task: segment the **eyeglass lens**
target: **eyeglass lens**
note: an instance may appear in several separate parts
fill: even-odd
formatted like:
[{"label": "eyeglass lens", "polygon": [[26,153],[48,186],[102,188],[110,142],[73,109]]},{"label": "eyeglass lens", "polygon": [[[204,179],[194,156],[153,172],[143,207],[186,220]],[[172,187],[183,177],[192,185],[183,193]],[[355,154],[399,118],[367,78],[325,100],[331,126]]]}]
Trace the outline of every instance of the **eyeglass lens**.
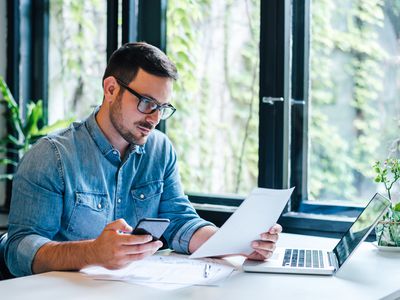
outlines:
[{"label": "eyeglass lens", "polygon": [[149,114],[153,113],[158,108],[159,108],[161,115],[161,119],[166,119],[172,115],[174,111],[171,107],[165,106],[166,107],[162,106],[161,107],[158,105],[153,101],[149,99],[145,99],[141,98],[139,102],[138,108],[142,113]]}]

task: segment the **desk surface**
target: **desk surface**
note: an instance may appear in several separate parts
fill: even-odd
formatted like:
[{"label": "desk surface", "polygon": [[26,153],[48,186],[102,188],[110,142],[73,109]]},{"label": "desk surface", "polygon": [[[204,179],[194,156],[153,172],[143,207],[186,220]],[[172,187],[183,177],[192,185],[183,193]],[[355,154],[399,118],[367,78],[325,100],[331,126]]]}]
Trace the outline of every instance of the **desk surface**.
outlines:
[{"label": "desk surface", "polygon": [[[55,299],[59,300],[66,299],[178,299],[219,299],[346,299],[379,299],[392,293],[400,287],[400,253],[378,251],[371,243],[363,243],[357,251],[335,276],[297,275],[250,273],[239,272],[217,287],[203,286],[194,286],[172,291],[164,291],[121,282],[99,281],[86,278],[78,272],[53,272],[9,280],[0,282],[1,299]],[[337,240],[324,238],[287,234],[282,234],[278,246],[315,247],[329,249],[333,248]],[[243,262],[242,258],[236,257],[231,260],[239,266]]]}]

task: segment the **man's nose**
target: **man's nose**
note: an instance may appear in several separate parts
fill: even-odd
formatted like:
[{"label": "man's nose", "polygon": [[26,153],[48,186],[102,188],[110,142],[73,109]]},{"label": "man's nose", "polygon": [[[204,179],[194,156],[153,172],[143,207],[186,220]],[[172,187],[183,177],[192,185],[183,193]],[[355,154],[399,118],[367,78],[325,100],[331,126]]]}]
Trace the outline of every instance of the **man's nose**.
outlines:
[{"label": "man's nose", "polygon": [[152,124],[154,127],[160,122],[161,118],[161,112],[158,108],[156,111],[152,113],[147,115],[146,117],[146,121]]}]

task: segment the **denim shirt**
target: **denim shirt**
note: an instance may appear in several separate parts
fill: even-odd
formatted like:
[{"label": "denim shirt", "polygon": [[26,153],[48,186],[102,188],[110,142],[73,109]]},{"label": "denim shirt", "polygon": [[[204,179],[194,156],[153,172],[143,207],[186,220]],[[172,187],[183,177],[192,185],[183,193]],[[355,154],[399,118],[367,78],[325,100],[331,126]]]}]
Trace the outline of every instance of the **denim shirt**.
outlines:
[{"label": "denim shirt", "polygon": [[178,252],[188,253],[189,242],[194,232],[201,227],[212,224],[199,217],[183,192],[177,167],[176,154],[168,138],[162,133],[156,130],[152,132],[144,146],[131,145],[122,161],[119,152],[108,141],[97,124],[94,113],[83,122],[75,122],[68,128],[60,132],[41,139],[28,151],[21,161],[13,181],[12,199],[9,220],[8,239],[5,250],[5,258],[10,271],[16,276],[30,275],[33,258],[40,247],[51,241],[71,241],[97,238],[108,223],[120,218],[125,219],[133,228],[140,219],[148,217],[169,218],[171,222],[164,235],[169,247]]}]

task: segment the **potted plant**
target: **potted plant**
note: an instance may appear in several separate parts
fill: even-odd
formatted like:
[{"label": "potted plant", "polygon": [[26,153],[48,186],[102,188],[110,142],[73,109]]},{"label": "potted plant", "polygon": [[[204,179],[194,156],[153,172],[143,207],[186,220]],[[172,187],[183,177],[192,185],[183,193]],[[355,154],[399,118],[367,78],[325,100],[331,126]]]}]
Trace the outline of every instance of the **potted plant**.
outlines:
[{"label": "potted plant", "polygon": [[[17,166],[19,160],[31,146],[34,143],[40,138],[55,130],[66,127],[74,120],[72,119],[58,121],[50,125],[44,125],[43,102],[40,100],[36,102],[31,101],[28,103],[26,117],[22,118],[20,109],[9,89],[4,79],[0,76],[0,104],[5,105],[6,107],[5,115],[8,126],[12,130],[6,136],[0,139],[0,165],[10,165]],[[0,180],[12,180],[14,174],[12,173],[0,174]]]},{"label": "potted plant", "polygon": [[400,247],[400,199],[394,200],[392,191],[396,183],[400,178],[400,159],[394,158],[389,158],[382,162],[375,162],[374,169],[376,173],[375,182],[383,184],[386,190],[388,198],[393,202],[391,206],[381,221],[380,220],[375,228],[378,247]]}]

